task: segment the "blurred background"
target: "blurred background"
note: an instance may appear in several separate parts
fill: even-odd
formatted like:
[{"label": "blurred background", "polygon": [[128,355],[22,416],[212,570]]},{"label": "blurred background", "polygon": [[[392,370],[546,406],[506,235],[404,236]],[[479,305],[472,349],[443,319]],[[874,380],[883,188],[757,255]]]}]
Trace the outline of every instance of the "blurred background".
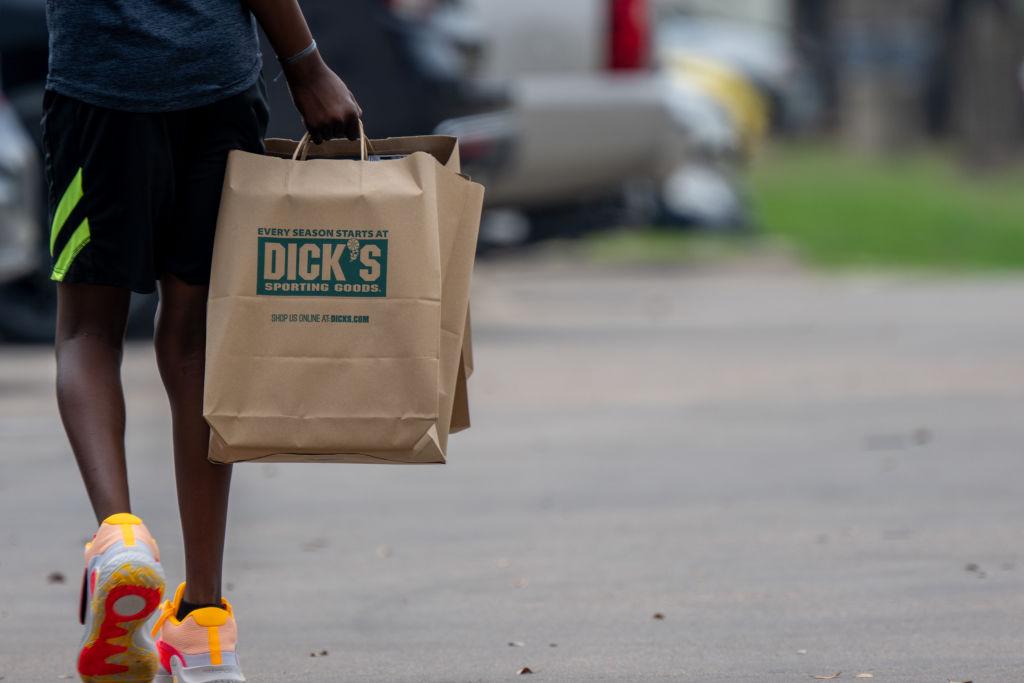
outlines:
[{"label": "blurred background", "polygon": [[[894,681],[1018,681],[1024,679],[1024,476],[1024,0],[302,0],[325,58],[355,90],[372,137],[438,132],[459,136],[466,172],[488,186],[472,299],[476,369],[469,386],[473,429],[453,439],[449,468],[293,467],[257,464],[236,467],[225,580],[245,623],[245,661],[267,681],[511,681],[526,666],[538,680],[756,682],[869,678]],[[17,682],[69,679],[77,635],[78,544],[93,525],[53,399],[53,286],[48,280],[38,127],[46,65],[45,0],[0,0],[0,450],[0,678]],[[130,407],[127,435],[133,493],[162,547],[169,576],[181,575],[166,403],[147,340],[155,301],[135,299],[124,376]],[[265,45],[275,137],[302,134],[283,81]]]},{"label": "blurred background", "polygon": [[[571,248],[595,258],[612,253],[643,261],[674,261],[699,255],[769,245],[816,264],[906,265],[951,268],[1016,268],[1024,263],[1020,188],[1024,121],[1024,4],[1017,0],[566,0],[352,0],[308,0],[303,4],[328,62],[342,74],[362,102],[370,134],[379,137],[437,132],[460,136],[467,172],[488,185],[488,212],[481,232],[481,252],[499,254],[554,240],[585,237]],[[52,291],[46,280],[38,121],[47,58],[43,0],[0,0],[0,305],[0,336],[12,341],[44,341],[51,335]],[[273,58],[265,60],[273,102],[272,136],[298,137],[302,131]],[[132,332],[145,335],[152,302],[140,301]]]}]

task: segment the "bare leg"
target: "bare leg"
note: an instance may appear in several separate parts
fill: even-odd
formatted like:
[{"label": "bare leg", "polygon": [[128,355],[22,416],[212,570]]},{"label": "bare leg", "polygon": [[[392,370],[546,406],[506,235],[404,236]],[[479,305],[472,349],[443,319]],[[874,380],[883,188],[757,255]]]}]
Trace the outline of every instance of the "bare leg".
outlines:
[{"label": "bare leg", "polygon": [[97,520],[101,521],[112,514],[131,511],[125,460],[125,404],[120,374],[124,336],[131,292],[126,289],[93,285],[60,283],[58,287],[57,327],[55,345],[57,365],[56,391],[59,411]]},{"label": "bare leg", "polygon": [[202,415],[205,350],[207,287],[190,285],[172,276],[165,276],[160,283],[160,305],[156,329],[156,349],[159,368],[170,401],[173,423],[173,438],[178,499],[185,547],[186,571],[185,601],[196,604],[220,604],[222,565],[231,472],[231,467],[208,462],[209,429]]}]

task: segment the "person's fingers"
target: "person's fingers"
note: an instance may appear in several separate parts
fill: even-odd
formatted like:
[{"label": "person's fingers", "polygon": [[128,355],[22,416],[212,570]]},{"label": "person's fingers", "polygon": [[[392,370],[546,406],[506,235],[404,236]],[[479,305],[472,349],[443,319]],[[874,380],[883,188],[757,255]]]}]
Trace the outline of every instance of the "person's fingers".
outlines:
[{"label": "person's fingers", "polygon": [[359,127],[359,117],[352,115],[347,119],[345,130],[346,137],[350,140],[359,140],[360,136]]},{"label": "person's fingers", "polygon": [[332,127],[332,134],[335,139],[346,138],[346,126],[344,121],[339,121],[334,123]]},{"label": "person's fingers", "polygon": [[307,129],[313,142],[318,145],[329,140],[346,138],[350,140],[359,140],[359,130],[360,110],[354,102],[349,102],[333,114],[328,113],[321,121],[312,121],[307,124]]},{"label": "person's fingers", "polygon": [[350,119],[345,119],[338,117],[318,125],[312,125],[308,127],[312,138],[319,144],[328,140],[345,138],[354,139],[350,134]]}]

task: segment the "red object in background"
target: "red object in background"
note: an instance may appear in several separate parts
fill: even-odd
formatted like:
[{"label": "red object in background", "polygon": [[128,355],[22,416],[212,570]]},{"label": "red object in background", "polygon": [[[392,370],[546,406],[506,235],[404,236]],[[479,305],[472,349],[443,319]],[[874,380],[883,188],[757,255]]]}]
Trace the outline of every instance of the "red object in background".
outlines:
[{"label": "red object in background", "polygon": [[610,70],[637,70],[647,68],[649,64],[651,31],[648,0],[611,0],[611,8],[609,66]]}]

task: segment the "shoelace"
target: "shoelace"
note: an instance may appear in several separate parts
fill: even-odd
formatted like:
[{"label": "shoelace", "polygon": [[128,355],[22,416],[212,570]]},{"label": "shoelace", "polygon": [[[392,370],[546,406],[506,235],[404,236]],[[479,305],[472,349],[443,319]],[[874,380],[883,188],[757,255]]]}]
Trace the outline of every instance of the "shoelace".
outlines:
[{"label": "shoelace", "polygon": [[166,620],[176,612],[175,608],[171,601],[167,600],[161,605],[161,614],[155,623],[151,633],[152,637],[156,637],[157,636]]}]

